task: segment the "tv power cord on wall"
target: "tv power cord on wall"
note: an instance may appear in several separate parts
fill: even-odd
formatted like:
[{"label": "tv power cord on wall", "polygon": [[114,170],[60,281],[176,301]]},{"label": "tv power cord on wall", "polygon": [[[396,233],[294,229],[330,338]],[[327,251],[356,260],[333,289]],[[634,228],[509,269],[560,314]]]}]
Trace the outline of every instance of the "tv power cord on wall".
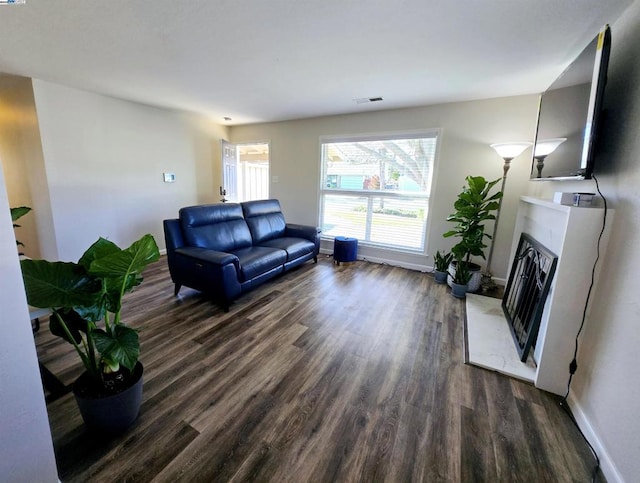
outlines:
[{"label": "tv power cord on wall", "polygon": [[589,447],[596,461],[596,465],[592,472],[592,482],[596,481],[597,475],[600,468],[600,460],[597,453],[592,445],[579,426],[568,405],[567,401],[573,376],[578,369],[577,358],[579,343],[579,338],[583,329],[595,279],[596,268],[600,258],[601,240],[606,227],[607,215],[607,201],[600,189],[598,181],[595,175],[592,176],[595,182],[597,192],[603,200],[604,206],[604,211],[602,227],[597,240],[597,255],[592,267],[590,283],[584,307],[580,326],[575,338],[575,346],[573,358],[569,367],[569,378],[566,393],[560,402],[560,404],[580,433],[582,437]]}]

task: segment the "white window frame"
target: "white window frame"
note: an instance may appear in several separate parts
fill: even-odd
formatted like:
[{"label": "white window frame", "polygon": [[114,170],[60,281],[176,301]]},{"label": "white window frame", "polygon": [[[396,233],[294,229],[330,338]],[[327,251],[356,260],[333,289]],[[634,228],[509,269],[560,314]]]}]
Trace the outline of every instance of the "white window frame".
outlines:
[{"label": "white window frame", "polygon": [[[426,253],[427,236],[429,221],[428,212],[441,135],[441,129],[423,129],[392,132],[329,136],[321,136],[319,140],[320,174],[319,199],[319,216],[318,225],[322,227],[325,214],[325,207],[324,196],[328,194],[351,196],[359,198],[367,198],[368,204],[366,227],[366,234],[364,239],[359,239],[359,244],[394,251],[419,254]],[[326,187],[327,173],[327,168],[324,158],[324,146],[329,143],[374,141],[387,140],[416,139],[416,138],[435,138],[436,142],[433,156],[428,172],[428,179],[426,191],[421,193],[402,191],[374,190],[355,190],[336,188],[330,188]],[[371,225],[372,212],[371,207],[375,198],[392,199],[423,199],[425,214],[422,230],[420,247],[416,248],[405,246],[393,245],[369,240]],[[322,234],[321,238],[325,240],[333,240],[334,236]]]}]

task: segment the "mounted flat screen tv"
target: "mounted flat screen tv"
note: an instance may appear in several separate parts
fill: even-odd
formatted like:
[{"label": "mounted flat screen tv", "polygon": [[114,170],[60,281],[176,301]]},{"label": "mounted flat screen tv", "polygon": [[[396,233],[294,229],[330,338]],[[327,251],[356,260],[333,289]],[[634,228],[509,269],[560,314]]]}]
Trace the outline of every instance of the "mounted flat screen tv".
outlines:
[{"label": "mounted flat screen tv", "polygon": [[611,42],[610,30],[607,24],[585,48],[582,52],[540,97],[537,127],[532,160],[531,180],[552,180],[591,179],[594,168],[594,151],[602,106]]}]

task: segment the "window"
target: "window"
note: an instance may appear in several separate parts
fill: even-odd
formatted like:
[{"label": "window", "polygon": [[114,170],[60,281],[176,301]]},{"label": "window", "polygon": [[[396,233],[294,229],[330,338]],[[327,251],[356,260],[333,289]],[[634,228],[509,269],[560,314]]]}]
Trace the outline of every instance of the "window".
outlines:
[{"label": "window", "polygon": [[324,237],[346,236],[358,238],[363,244],[379,246],[410,251],[424,251],[428,203],[437,141],[437,131],[409,134],[395,134],[361,137],[321,138],[322,185],[320,191],[320,223]]}]

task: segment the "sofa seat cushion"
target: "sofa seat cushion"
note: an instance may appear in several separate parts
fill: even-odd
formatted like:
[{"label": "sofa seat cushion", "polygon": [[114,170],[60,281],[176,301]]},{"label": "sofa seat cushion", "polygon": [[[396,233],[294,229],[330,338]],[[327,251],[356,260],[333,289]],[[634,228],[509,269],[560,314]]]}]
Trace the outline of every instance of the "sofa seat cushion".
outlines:
[{"label": "sofa seat cushion", "polygon": [[287,253],[287,262],[301,257],[314,252],[315,248],[315,244],[308,240],[294,237],[283,237],[261,242],[260,246],[282,249]]},{"label": "sofa seat cushion", "polygon": [[242,249],[232,251],[232,253],[237,256],[239,260],[241,281],[246,281],[254,278],[262,274],[279,266],[283,266],[287,259],[287,255],[286,251],[277,248],[267,247],[250,247]]}]

